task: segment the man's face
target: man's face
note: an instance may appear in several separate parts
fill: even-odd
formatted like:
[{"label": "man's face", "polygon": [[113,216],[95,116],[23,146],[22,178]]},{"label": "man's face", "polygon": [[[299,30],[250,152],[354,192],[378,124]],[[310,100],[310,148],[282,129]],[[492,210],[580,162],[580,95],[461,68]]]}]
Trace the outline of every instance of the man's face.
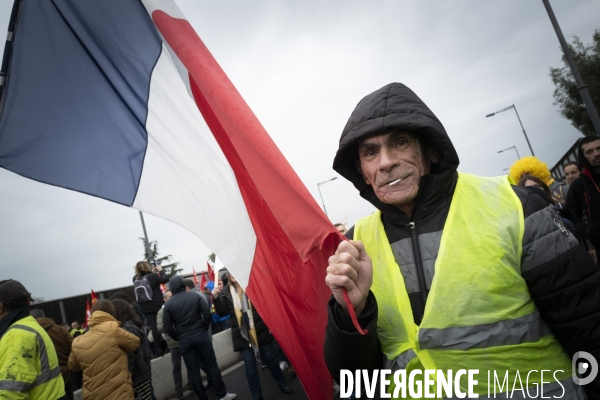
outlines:
[{"label": "man's face", "polygon": [[567,166],[564,169],[566,180],[569,185],[571,184],[579,177],[580,173],[578,169],[575,165],[571,164]]},{"label": "man's face", "polygon": [[172,293],[170,291],[166,291],[163,297],[164,297],[165,302],[169,300],[172,296]]},{"label": "man's face", "polygon": [[74,329],[80,329],[80,326],[78,322],[72,322],[71,326],[73,330]]},{"label": "man's face", "polygon": [[594,168],[600,168],[600,139],[592,142],[584,144],[582,147],[582,151],[586,159],[590,165]]},{"label": "man's face", "polygon": [[218,283],[218,288],[221,289],[223,288],[223,282],[219,280]]},{"label": "man's face", "polygon": [[[403,132],[396,132],[366,138],[358,145],[359,158],[358,167],[367,184],[371,185],[378,199],[384,203],[393,205],[402,209],[404,205],[411,205],[418,193],[420,177],[429,173],[429,165],[425,163],[424,155],[418,141],[413,135]],[[437,162],[437,154],[432,156],[431,161]]]},{"label": "man's face", "polygon": [[343,225],[340,225],[336,226],[337,231],[341,233],[343,235],[345,235],[347,232],[347,230],[345,226]]}]

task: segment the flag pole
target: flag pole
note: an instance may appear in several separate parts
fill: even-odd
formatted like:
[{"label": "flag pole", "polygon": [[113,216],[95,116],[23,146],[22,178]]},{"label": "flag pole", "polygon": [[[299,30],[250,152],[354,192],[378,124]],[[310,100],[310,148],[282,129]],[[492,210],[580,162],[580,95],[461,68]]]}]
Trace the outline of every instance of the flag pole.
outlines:
[{"label": "flag pole", "polygon": [[140,216],[144,234],[146,250],[147,250],[148,258],[148,262],[150,263],[154,258],[153,252],[152,252],[150,247],[147,233],[144,219],[143,214],[140,210],[139,212]]}]

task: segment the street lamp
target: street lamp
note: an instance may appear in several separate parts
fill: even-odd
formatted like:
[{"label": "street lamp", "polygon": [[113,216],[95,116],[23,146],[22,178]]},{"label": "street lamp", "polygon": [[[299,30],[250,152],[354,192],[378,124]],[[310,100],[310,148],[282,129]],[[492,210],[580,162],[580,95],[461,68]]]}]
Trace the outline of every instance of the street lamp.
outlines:
[{"label": "street lamp", "polygon": [[514,104],[510,106],[493,113],[486,115],[486,118],[493,116],[501,112],[506,111],[510,109],[514,109],[524,134],[529,147],[532,155],[535,156],[535,155],[531,146],[528,138],[521,121],[519,116],[515,105]]},{"label": "street lamp", "polygon": [[508,150],[513,149],[515,150],[519,159],[520,159],[520,156],[517,150],[516,146],[512,146],[503,150],[498,151],[497,153],[501,153]]},{"label": "street lamp", "polygon": [[318,188],[319,192],[322,202],[324,211],[327,216],[328,216],[325,205],[320,188],[321,185],[334,180],[338,178],[336,177],[334,177],[332,178],[322,182],[317,183]]}]

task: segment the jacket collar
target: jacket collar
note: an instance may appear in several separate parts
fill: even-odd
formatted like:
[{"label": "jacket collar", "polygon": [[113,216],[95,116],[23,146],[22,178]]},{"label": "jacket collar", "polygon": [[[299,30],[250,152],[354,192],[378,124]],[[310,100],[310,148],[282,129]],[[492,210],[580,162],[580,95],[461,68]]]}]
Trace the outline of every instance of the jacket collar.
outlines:
[{"label": "jacket collar", "polygon": [[29,305],[27,305],[15,310],[10,313],[0,321],[0,339],[11,325],[16,322],[28,316],[29,316]]}]

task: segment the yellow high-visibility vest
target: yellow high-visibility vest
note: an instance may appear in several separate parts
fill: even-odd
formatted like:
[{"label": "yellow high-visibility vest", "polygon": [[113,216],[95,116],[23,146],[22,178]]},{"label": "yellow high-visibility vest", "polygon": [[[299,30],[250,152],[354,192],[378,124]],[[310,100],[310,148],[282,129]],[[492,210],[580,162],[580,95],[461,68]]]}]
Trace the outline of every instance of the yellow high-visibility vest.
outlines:
[{"label": "yellow high-visibility vest", "polygon": [[0,399],[58,400],[66,394],[55,348],[49,336],[33,317],[29,316],[19,320],[10,326],[0,340]]},{"label": "yellow high-visibility vest", "polygon": [[[478,383],[474,391],[482,398],[488,398],[488,371],[503,380],[508,370],[509,393],[517,377],[517,371],[524,387],[528,384],[532,396],[541,381],[540,370],[552,370],[544,374],[544,395],[561,395],[565,390],[565,399],[583,399],[581,388],[573,383],[571,376],[571,361],[540,316],[520,272],[524,221],[522,205],[506,177],[484,178],[460,173],[442,235],[434,273],[421,324],[415,324],[405,283],[382,224],[380,210],[358,221],[355,227],[354,238],[363,242],[373,264],[373,283],[371,289],[376,298],[378,306],[378,337],[389,368],[393,370],[405,369],[407,373],[415,369],[453,370],[478,369]],[[466,392],[467,384],[465,375],[460,387]],[[513,398],[520,398],[519,383]],[[526,377],[532,369],[539,372],[530,374],[526,384]],[[489,389],[493,395],[492,380]]]}]

